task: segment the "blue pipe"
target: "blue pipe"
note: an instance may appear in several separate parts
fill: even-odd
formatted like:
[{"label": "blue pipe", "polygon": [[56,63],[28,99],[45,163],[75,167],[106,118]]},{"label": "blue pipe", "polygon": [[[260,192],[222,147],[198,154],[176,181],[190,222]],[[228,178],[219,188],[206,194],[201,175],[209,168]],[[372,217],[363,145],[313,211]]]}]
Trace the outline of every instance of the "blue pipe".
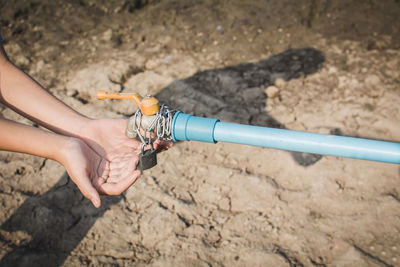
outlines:
[{"label": "blue pipe", "polygon": [[240,144],[295,151],[359,159],[391,163],[400,164],[400,143],[373,140],[314,133],[264,127],[237,124],[221,122],[217,119],[197,117],[189,114],[185,114],[181,112],[177,112],[174,117],[172,125],[172,137],[175,142],[184,140],[189,141],[189,140],[214,143],[221,141]]}]

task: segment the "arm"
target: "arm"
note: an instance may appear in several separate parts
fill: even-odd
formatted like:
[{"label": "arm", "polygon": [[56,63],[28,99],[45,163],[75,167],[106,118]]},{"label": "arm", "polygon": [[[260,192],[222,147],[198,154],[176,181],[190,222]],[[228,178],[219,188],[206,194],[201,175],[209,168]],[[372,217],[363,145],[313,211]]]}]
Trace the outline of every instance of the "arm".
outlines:
[{"label": "arm", "polygon": [[76,136],[79,131],[90,119],[77,112],[72,109],[46,91],[36,82],[26,74],[13,65],[8,59],[0,42],[0,101],[20,114],[55,132],[60,133],[65,135]]},{"label": "arm", "polygon": [[129,161],[130,165],[130,169],[121,170],[120,168],[115,168],[116,162],[110,162],[99,155],[94,151],[84,142],[81,139],[60,135],[22,124],[3,119],[0,119],[0,150],[5,150],[24,153],[56,160],[65,167],[70,177],[78,187],[84,196],[90,200],[96,208],[102,204],[98,193],[112,195],[116,195],[120,194],[133,184],[140,175],[140,172],[135,170],[136,160]]},{"label": "arm", "polygon": [[[125,131],[127,124],[127,120],[123,119],[100,119],[94,120],[86,117],[72,109],[46,91],[35,81],[16,67],[9,61],[5,52],[0,43],[0,101],[20,114],[57,133],[69,136],[79,137],[87,142],[92,149],[109,160],[117,154],[125,157],[127,153],[134,153],[139,154],[141,142],[125,137]],[[171,147],[172,143],[165,143],[159,142],[154,145],[161,150]]]},{"label": "arm", "polygon": [[[102,160],[102,158],[95,153],[83,142],[76,138],[67,137],[49,132],[29,126],[3,119],[0,119],[0,150],[5,150],[24,153],[47,158],[52,159],[57,161],[65,166],[71,178],[78,186],[83,195],[92,201],[96,207],[100,207],[100,201],[99,194],[93,186],[99,180],[101,176],[106,175],[109,170],[105,168],[108,167],[107,162]],[[100,166],[96,170],[92,166]]]},{"label": "arm", "polygon": [[[98,193],[117,195],[123,192],[134,183],[141,173],[136,170],[141,143],[125,136],[125,130],[128,120],[118,119],[106,119],[92,120],[75,111],[47,92],[36,82],[13,65],[8,59],[0,42],[0,101],[24,116],[33,120],[53,131],[62,135],[52,133],[4,120],[0,124],[0,149],[22,152],[53,159],[64,165],[70,177],[77,185],[85,197],[89,198],[96,207],[100,206],[100,199]],[[173,144],[156,142],[155,148],[166,149]]]},{"label": "arm", "polygon": [[4,119],[0,119],[0,150],[5,150],[9,151],[25,153],[41,157],[52,159],[60,162],[61,160],[60,153],[58,153],[58,149],[65,146],[64,145],[70,139],[67,137],[48,132],[29,126],[14,122]]}]

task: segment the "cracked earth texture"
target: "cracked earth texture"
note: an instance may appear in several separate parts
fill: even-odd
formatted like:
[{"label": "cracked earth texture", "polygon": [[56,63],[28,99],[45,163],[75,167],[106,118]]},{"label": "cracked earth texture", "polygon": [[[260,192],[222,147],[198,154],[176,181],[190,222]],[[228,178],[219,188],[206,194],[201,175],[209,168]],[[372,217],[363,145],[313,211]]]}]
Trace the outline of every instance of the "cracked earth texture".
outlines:
[{"label": "cracked earth texture", "polygon": [[[200,116],[215,117],[225,121],[322,133],[328,133],[400,142],[400,1],[323,0],[205,1],[114,0],[110,1],[75,0],[71,1],[0,1],[0,29],[10,58],[57,97],[88,117],[127,117],[137,110],[132,103],[121,101],[96,101],[95,90],[153,94],[169,106]],[[121,197],[102,197],[103,207],[95,209],[84,199],[61,166],[53,161],[16,153],[0,152],[0,266],[315,266],[400,266],[400,169],[398,165],[283,151],[223,143],[213,144],[183,141],[159,156],[159,165],[148,171]],[[0,105],[1,116],[28,124],[32,123]],[[272,85],[276,95],[266,96]]]}]

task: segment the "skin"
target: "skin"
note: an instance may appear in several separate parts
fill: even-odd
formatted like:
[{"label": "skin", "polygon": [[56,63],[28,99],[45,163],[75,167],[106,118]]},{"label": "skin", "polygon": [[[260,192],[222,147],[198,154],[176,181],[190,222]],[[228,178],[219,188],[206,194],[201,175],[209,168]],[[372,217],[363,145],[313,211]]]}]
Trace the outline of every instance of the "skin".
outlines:
[{"label": "skin", "polygon": [[[3,104],[51,131],[48,131],[0,118],[0,150],[5,150],[30,154],[55,160],[64,166],[70,177],[78,187],[84,196],[90,200],[96,208],[101,206],[100,194],[115,195],[121,194],[134,183],[141,174],[136,168],[141,148],[141,142],[125,137],[125,131],[128,121],[124,119],[91,119],[77,112],[50,94],[34,80],[15,66],[8,58],[0,43],[0,100]],[[170,148],[173,144],[157,141],[154,145],[155,149],[162,151]]]}]

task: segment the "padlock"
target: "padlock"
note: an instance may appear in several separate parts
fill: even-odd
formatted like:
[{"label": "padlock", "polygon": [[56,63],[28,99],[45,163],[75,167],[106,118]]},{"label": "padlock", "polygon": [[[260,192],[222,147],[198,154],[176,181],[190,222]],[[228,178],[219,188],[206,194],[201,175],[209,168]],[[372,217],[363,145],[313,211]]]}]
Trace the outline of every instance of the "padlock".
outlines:
[{"label": "padlock", "polygon": [[144,150],[144,146],[142,146],[142,150],[140,154],[139,155],[139,161],[137,167],[138,170],[143,171],[151,168],[157,165],[157,152],[152,146],[150,149]]}]

